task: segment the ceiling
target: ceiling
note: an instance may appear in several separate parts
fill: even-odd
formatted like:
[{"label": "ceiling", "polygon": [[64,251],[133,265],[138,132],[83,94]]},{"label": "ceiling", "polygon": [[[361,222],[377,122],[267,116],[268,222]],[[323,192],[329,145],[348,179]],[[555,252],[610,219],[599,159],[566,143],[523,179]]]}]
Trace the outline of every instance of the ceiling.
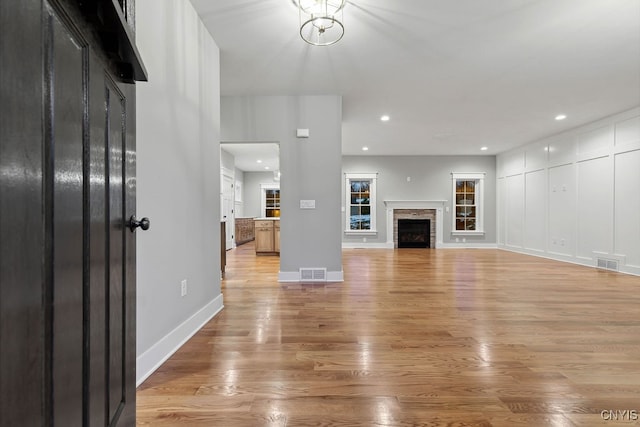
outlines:
[{"label": "ceiling", "polygon": [[[363,155],[362,146],[370,147],[366,155],[427,155],[494,154],[576,127],[600,118],[640,105],[640,0],[350,0],[344,8],[345,36],[338,44],[326,47],[309,46],[298,34],[298,12],[291,0],[191,0],[221,50],[221,95],[293,95],[338,94],[343,96],[343,155]],[[560,113],[568,115],[564,121],[553,120]],[[388,122],[379,121],[382,114],[391,116]]]},{"label": "ceiling", "polygon": [[225,142],[221,144],[221,149],[234,156],[235,160],[235,167],[246,172],[267,172],[279,170],[279,147],[278,143],[262,142],[257,143],[231,142]]}]

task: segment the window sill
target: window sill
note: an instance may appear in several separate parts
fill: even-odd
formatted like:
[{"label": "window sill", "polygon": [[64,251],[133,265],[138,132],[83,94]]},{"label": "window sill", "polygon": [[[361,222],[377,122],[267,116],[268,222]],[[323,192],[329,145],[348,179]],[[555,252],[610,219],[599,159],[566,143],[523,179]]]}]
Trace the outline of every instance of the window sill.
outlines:
[{"label": "window sill", "polygon": [[345,235],[350,236],[348,235],[355,236],[359,236],[368,235],[375,236],[379,233],[375,230],[345,230],[344,233]]},{"label": "window sill", "polygon": [[468,231],[459,230],[455,231],[452,231],[451,234],[453,236],[457,235],[460,236],[484,236],[486,232],[482,231]]}]

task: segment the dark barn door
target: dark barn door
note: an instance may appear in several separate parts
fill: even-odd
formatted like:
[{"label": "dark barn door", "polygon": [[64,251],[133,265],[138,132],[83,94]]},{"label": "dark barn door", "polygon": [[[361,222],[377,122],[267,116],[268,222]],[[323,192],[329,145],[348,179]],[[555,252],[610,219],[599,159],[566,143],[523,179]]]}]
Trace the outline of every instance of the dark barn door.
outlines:
[{"label": "dark barn door", "polygon": [[146,77],[133,42],[132,3],[120,1],[92,1],[20,0],[0,3],[1,108],[0,146],[0,426],[127,426],[135,424],[135,234],[129,229],[129,219],[135,212],[135,82]]}]

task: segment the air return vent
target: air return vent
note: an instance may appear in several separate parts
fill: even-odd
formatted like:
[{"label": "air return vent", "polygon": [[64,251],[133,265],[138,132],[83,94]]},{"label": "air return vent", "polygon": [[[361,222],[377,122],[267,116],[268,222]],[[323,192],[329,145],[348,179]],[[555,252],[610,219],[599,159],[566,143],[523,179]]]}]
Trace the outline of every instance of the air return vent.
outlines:
[{"label": "air return vent", "polygon": [[326,268],[300,268],[300,280],[304,282],[326,282],[327,278],[327,272]]},{"label": "air return vent", "polygon": [[617,260],[613,260],[604,258],[597,257],[599,258],[596,258],[597,262],[597,268],[610,270],[614,271],[618,271],[619,269],[619,264]]}]

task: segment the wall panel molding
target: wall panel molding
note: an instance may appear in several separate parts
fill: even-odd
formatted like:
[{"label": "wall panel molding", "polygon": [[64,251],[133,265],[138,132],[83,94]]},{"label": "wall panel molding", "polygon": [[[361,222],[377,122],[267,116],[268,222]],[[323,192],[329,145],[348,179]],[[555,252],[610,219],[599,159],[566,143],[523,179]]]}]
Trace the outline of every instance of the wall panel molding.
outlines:
[{"label": "wall panel molding", "polygon": [[[497,205],[498,248],[584,265],[596,267],[598,256],[619,260],[619,271],[631,274],[640,274],[640,223],[634,220],[640,211],[640,199],[637,193],[640,187],[640,108],[638,107],[532,143],[509,152],[498,155]],[[545,247],[538,241],[535,230],[547,237]],[[543,171],[546,179],[532,179],[538,171]],[[520,197],[524,199],[522,217],[518,209]],[[541,218],[540,204],[545,205],[546,219]]]}]

